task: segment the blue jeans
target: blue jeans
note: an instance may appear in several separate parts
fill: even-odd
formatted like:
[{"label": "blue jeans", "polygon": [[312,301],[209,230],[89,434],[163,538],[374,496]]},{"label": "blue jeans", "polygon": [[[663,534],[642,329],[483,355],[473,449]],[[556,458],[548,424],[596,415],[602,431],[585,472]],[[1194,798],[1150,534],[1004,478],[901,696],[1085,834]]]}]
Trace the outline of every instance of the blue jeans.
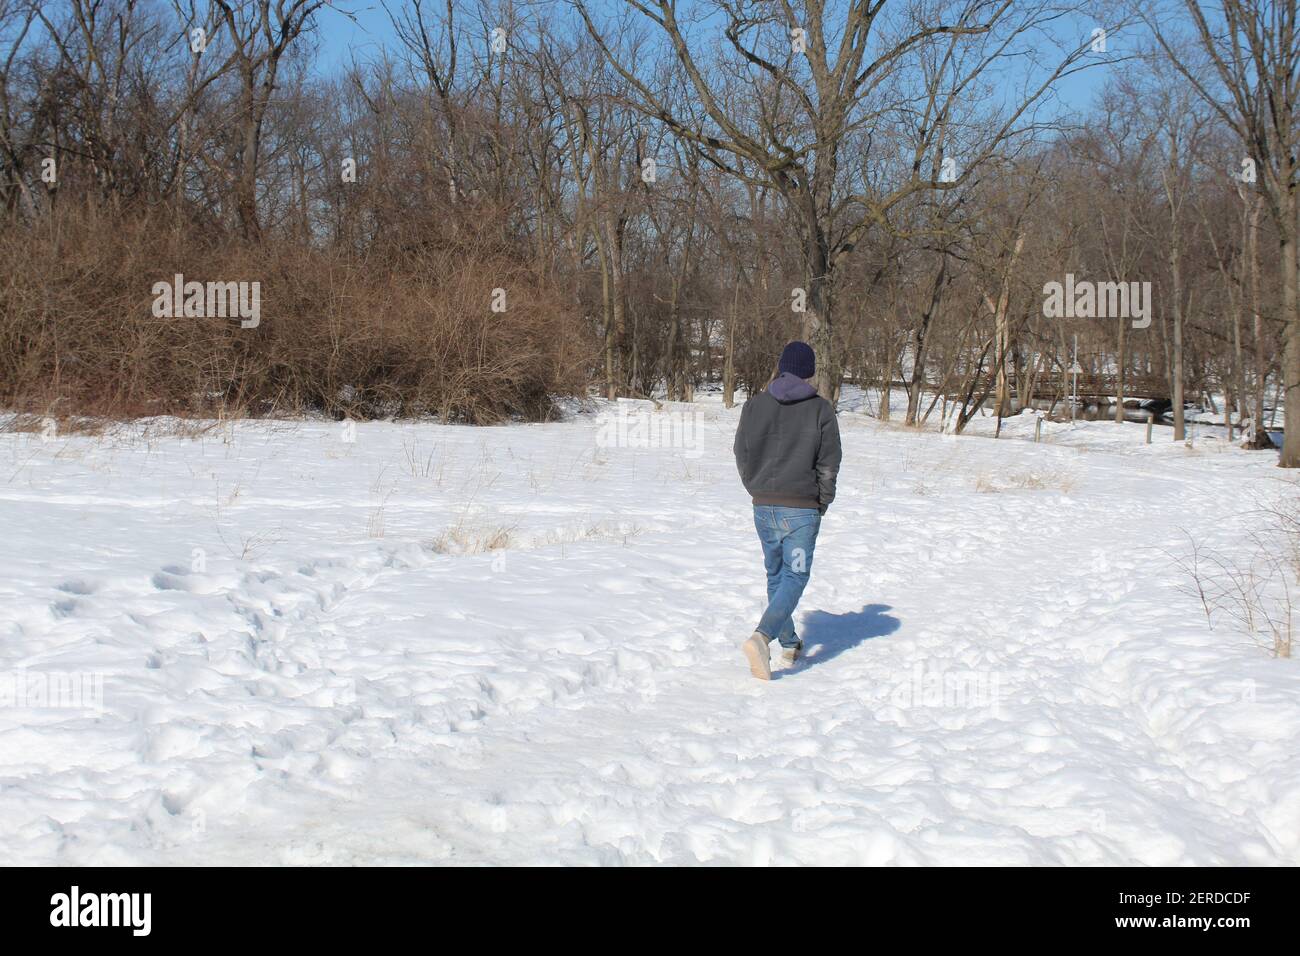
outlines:
[{"label": "blue jeans", "polygon": [[783,647],[793,648],[800,643],[794,628],[792,616],[808,580],[821,516],[818,510],[764,505],[754,505],[755,526],[762,546],[767,580],[768,605],[756,629],[770,640],[777,639]]}]

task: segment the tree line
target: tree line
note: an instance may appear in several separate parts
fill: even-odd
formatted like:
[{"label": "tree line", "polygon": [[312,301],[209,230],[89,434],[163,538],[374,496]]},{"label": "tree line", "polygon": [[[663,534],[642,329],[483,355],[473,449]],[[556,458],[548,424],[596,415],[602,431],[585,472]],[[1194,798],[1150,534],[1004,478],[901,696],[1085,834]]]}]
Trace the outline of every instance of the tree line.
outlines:
[{"label": "tree line", "polygon": [[[0,207],[3,211],[0,397],[8,406],[47,412],[254,414],[311,409],[341,414],[435,414],[468,422],[546,416],[558,394],[692,398],[698,389],[720,387],[725,401],[766,384],[781,343],[798,335],[817,348],[822,393],[863,386],[875,415],[963,428],[982,406],[1007,415],[1032,403],[1063,409],[1073,377],[1112,397],[1117,418],[1132,397],[1166,402],[1180,440],[1186,404],[1209,408],[1257,448],[1283,408],[1300,417],[1296,242],[1300,48],[1294,4],[1247,0],[1059,3],[1040,0],[644,0],[536,6],[492,0],[390,0],[384,40],[327,69],[320,43],[350,10],[321,0],[0,0]],[[150,288],[175,276],[262,283],[261,326],[152,316]],[[1055,287],[1101,291],[1062,310],[1044,306]],[[1300,433],[1289,430],[1281,462],[1300,465]]]}]

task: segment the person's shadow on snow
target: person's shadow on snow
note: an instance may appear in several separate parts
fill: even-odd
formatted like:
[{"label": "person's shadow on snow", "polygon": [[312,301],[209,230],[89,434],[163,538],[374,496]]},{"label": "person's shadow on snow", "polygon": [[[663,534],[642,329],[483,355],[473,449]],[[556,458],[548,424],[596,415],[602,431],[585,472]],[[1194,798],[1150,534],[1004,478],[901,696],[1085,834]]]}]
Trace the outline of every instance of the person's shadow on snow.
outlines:
[{"label": "person's shadow on snow", "polygon": [[806,653],[794,667],[774,672],[773,678],[795,675],[807,669],[827,662],[867,640],[896,632],[901,625],[899,619],[886,613],[892,607],[882,604],[869,604],[859,612],[835,614],[820,610],[814,611],[803,618],[799,629]]}]

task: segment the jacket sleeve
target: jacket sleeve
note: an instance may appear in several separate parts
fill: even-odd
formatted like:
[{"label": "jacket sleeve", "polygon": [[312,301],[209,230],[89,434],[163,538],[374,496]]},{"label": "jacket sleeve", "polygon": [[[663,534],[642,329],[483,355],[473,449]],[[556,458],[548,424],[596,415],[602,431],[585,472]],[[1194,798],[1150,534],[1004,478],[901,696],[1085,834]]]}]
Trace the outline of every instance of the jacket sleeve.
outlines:
[{"label": "jacket sleeve", "polygon": [[748,485],[748,474],[747,470],[749,461],[748,450],[748,444],[746,438],[746,415],[748,411],[749,404],[747,401],[742,407],[740,421],[736,431],[733,447],[737,470],[743,484]]},{"label": "jacket sleeve", "polygon": [[842,452],[837,420],[833,407],[827,403],[823,413],[820,441],[815,466],[818,485],[820,512],[825,514],[836,495],[837,475],[841,464]]}]

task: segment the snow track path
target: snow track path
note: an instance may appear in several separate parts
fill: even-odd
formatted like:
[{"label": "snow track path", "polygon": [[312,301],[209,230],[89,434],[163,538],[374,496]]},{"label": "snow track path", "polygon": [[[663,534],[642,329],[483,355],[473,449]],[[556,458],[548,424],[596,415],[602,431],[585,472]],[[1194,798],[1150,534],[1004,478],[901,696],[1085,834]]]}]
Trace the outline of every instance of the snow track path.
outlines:
[{"label": "snow track path", "polygon": [[[686,449],[610,447],[592,414],[564,424],[486,429],[362,423],[351,442],[339,425],[244,423],[194,439],[153,437],[140,425],[103,438],[0,434],[0,508],[8,538],[0,574],[0,674],[10,695],[0,712],[0,863],[764,863],[1185,864],[1300,863],[1300,673],[1232,630],[1210,630],[1174,559],[1192,538],[1227,554],[1248,554],[1247,513],[1255,500],[1296,490],[1268,461],[1218,444],[1144,447],[1138,425],[1055,428],[1044,445],[1022,441],[1027,424],[1009,422],[1006,440],[904,432],[846,412],[840,497],[826,520],[798,621],[809,655],[765,684],[750,678],[737,647],[759,615],[765,587],[748,505],[729,458],[735,412],[706,404],[696,411],[698,443]],[[51,688],[57,675],[96,678],[103,693],[98,709],[13,699],[15,686]]]}]

